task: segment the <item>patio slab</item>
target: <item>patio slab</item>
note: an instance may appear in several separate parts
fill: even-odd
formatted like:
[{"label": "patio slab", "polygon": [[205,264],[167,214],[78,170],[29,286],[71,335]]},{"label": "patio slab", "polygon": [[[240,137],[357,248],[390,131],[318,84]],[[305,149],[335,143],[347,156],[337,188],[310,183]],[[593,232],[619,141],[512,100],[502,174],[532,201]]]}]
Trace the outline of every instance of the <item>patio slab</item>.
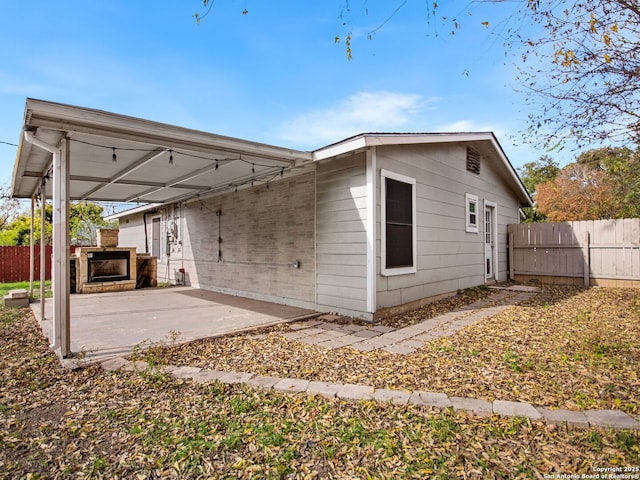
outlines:
[{"label": "patio slab", "polygon": [[[75,294],[70,297],[71,318],[70,322],[71,342],[71,352],[82,357],[83,365],[99,362],[115,357],[131,354],[136,345],[141,348],[160,343],[185,343],[199,339],[224,335],[289,321],[318,314],[309,310],[186,287],[170,287],[166,288],[150,288],[131,291],[90,294]],[[45,320],[40,322],[43,332],[52,341],[52,317],[53,299],[47,299],[45,305]],[[37,319],[40,314],[40,304],[36,302],[30,305]]]}]

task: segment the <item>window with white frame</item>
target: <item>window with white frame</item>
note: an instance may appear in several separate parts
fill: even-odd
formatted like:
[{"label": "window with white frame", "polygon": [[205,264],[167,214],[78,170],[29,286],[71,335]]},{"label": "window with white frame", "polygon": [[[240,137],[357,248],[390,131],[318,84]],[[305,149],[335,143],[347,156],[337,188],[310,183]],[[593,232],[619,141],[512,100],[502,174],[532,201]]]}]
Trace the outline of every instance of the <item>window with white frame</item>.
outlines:
[{"label": "window with white frame", "polygon": [[382,221],[381,236],[382,243],[381,247],[382,259],[381,271],[383,275],[396,275],[412,273],[416,273],[416,180],[412,178],[385,170],[381,170],[381,215]]},{"label": "window with white frame", "polygon": [[474,233],[478,233],[479,230],[478,225],[478,209],[479,207],[478,196],[467,193],[465,196],[466,210],[466,232]]}]

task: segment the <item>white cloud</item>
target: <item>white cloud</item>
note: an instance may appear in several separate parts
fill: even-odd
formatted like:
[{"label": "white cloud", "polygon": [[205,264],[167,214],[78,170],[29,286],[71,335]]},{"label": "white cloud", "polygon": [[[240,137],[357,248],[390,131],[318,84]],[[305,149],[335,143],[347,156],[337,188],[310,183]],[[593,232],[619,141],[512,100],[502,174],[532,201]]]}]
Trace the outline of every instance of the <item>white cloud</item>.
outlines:
[{"label": "white cloud", "polygon": [[415,123],[417,118],[427,105],[437,99],[426,99],[418,94],[410,94],[385,91],[375,92],[357,92],[336,105],[302,114],[281,125],[277,134],[285,143],[298,145],[298,148],[313,148],[338,141],[356,134],[365,132],[388,131],[402,130]]}]

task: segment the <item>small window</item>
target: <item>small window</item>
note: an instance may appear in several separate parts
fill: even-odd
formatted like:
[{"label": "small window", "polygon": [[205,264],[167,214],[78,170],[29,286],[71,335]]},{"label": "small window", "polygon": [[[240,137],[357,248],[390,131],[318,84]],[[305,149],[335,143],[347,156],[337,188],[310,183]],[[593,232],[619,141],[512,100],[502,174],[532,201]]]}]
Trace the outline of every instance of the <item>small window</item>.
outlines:
[{"label": "small window", "polygon": [[396,275],[416,272],[416,180],[408,177],[383,170],[381,176],[382,244],[382,275]]},{"label": "small window", "polygon": [[474,195],[470,194],[465,194],[466,206],[466,231],[472,233],[478,233],[478,197]]}]

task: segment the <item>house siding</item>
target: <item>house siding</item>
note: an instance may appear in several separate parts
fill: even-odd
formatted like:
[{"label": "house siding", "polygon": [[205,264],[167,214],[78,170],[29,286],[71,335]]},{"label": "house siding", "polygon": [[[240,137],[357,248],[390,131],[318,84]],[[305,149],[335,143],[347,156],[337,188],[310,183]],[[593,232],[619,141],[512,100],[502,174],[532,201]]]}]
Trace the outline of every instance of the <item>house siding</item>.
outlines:
[{"label": "house siding", "polygon": [[316,226],[317,302],[319,310],[331,310],[345,314],[366,317],[366,249],[367,241],[365,225],[367,215],[366,206],[366,163],[364,153],[320,163],[317,168],[316,191]]},{"label": "house siding", "polygon": [[[314,227],[315,173],[311,170],[302,174],[269,183],[269,188],[264,184],[208,199],[189,203],[184,210],[183,268],[191,284],[200,288],[213,290],[307,308],[313,308],[315,303],[315,262]],[[221,253],[220,261],[217,256],[219,246]],[[297,260],[300,267],[294,268]],[[222,240],[218,246],[218,235]]]},{"label": "house siding", "polygon": [[[167,206],[146,215],[148,243],[151,250],[151,219],[160,214],[162,235],[161,256],[158,263],[158,280],[174,282],[182,277],[178,270],[183,267],[185,283],[196,287],[323,311],[330,311],[372,320],[384,309],[403,305],[485,283],[483,208],[486,201],[496,204],[498,257],[495,269],[499,281],[507,278],[507,225],[519,221],[518,196],[510,173],[491,145],[472,144],[482,155],[480,175],[466,171],[466,143],[410,145],[378,146],[370,152],[375,168],[375,261],[375,304],[367,304],[367,227],[368,215],[366,151],[319,161],[311,166],[271,183],[269,189],[263,184],[184,204]],[[382,169],[416,179],[416,273],[383,276],[381,266],[381,173]],[[121,219],[120,244],[145,250],[143,214],[134,214]],[[466,232],[465,194],[478,197],[478,233]],[[166,230],[173,222],[178,224],[178,238],[173,242],[166,242]],[[218,260],[218,236],[222,255]],[[300,261],[300,269],[293,267],[295,261]]]},{"label": "house siding", "polygon": [[138,254],[139,253],[145,253],[144,220],[143,214],[137,214],[128,216],[120,221],[119,242],[119,246],[124,247],[135,247]]},{"label": "house siding", "polygon": [[[161,257],[158,262],[158,280],[173,283],[183,275],[178,271],[183,268],[185,284],[195,287],[306,308],[315,308],[315,267],[314,222],[315,174],[312,167],[300,174],[269,183],[269,189],[263,184],[214,197],[163,207],[159,212],[147,214],[147,236],[151,250],[151,217],[161,215]],[[145,249],[143,214],[137,214],[120,219],[120,244],[136,246],[140,252]],[[177,237],[174,242],[166,243],[167,226],[173,222],[177,223]],[[293,267],[297,260],[301,268]],[[222,258],[218,260],[218,247]]]},{"label": "house siding", "polygon": [[[378,181],[378,205],[377,238],[380,239],[381,228],[380,217],[380,168],[416,179],[417,270],[415,274],[392,276],[381,276],[380,240],[377,247],[377,309],[391,307],[451,292],[485,283],[484,264],[484,227],[482,213],[485,200],[497,203],[498,223],[497,229],[498,263],[496,271],[499,279],[507,279],[507,223],[518,223],[518,204],[515,194],[507,188],[499,173],[502,167],[497,158],[492,158],[490,152],[483,152],[480,175],[466,171],[466,144],[439,144],[433,145],[379,147],[377,151]],[[479,197],[479,233],[466,233],[465,193],[470,193]]]}]

